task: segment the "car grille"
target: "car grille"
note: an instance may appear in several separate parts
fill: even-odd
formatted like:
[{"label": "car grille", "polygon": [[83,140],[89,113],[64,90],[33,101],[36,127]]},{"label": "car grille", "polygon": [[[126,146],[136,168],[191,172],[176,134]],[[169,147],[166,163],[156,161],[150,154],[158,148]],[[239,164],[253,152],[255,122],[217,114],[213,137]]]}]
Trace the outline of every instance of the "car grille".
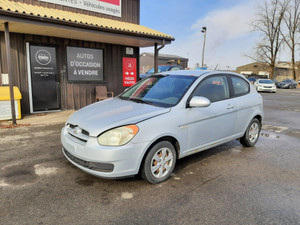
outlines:
[{"label": "car grille", "polygon": [[79,126],[71,124],[67,124],[67,128],[66,128],[69,135],[78,140],[82,142],[87,142],[89,137],[89,132],[85,130],[80,128]]},{"label": "car grille", "polygon": [[91,170],[102,172],[112,172],[114,168],[114,166],[113,164],[105,163],[92,162],[83,160],[76,157],[71,154],[65,149],[63,147],[63,151],[68,158],[75,163],[81,166]]},{"label": "car grille", "polygon": [[272,88],[272,86],[264,86],[264,88]]}]

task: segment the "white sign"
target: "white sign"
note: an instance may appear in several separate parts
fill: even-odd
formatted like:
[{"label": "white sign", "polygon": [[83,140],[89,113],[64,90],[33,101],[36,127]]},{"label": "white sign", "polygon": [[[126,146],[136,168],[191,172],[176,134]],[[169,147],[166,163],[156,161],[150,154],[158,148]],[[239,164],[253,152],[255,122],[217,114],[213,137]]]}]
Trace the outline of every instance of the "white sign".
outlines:
[{"label": "white sign", "polygon": [[121,17],[121,1],[123,0],[37,0],[40,1],[61,5],[86,10],[100,13],[118,17]]},{"label": "white sign", "polygon": [[133,55],[134,53],[134,52],[133,48],[129,47],[126,47],[126,54],[129,55]]},{"label": "white sign", "polygon": [[[0,101],[0,120],[8,120],[12,118],[11,108],[11,104],[10,100],[6,100],[8,101]],[[16,108],[15,112],[16,114],[16,118],[19,118],[19,113],[18,106],[19,108],[18,100],[15,100],[15,104]]]}]

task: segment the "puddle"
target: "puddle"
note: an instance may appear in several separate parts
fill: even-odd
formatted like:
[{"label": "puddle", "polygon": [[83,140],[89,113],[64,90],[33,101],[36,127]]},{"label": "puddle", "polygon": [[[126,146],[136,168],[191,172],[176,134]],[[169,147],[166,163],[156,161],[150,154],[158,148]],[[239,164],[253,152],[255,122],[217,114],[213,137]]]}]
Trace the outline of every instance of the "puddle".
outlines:
[{"label": "puddle", "polygon": [[2,186],[4,186],[4,184],[11,185],[22,185],[30,183],[34,183],[38,177],[35,172],[34,168],[32,166],[20,165],[14,165],[12,166],[7,166],[2,169],[3,171],[3,175]]},{"label": "puddle", "polygon": [[290,128],[288,127],[279,126],[269,125],[264,125],[263,124],[262,129],[265,130],[272,132],[280,133]]},{"label": "puddle", "polygon": [[78,178],[76,181],[77,184],[81,186],[89,187],[90,186],[94,186],[92,185],[96,182],[89,178]]},{"label": "puddle", "polygon": [[261,136],[268,138],[275,139],[280,139],[280,136],[276,134],[266,133],[265,132],[261,132]]},{"label": "puddle", "polygon": [[3,178],[0,182],[0,186],[6,186],[15,185],[15,186],[35,183],[38,178],[38,177],[48,175],[54,174],[57,172],[58,168],[52,167],[45,167],[39,164],[32,166],[33,165],[16,164],[12,164],[14,165],[10,165],[4,166],[1,170],[1,177]]}]

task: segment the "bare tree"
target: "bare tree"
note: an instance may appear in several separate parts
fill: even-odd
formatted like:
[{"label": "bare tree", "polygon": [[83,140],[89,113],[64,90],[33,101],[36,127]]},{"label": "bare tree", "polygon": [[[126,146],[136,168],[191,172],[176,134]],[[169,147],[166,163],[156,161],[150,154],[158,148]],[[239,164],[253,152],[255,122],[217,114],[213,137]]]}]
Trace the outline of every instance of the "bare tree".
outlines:
[{"label": "bare tree", "polygon": [[253,23],[254,30],[261,33],[261,41],[256,45],[255,52],[255,56],[251,58],[257,61],[264,62],[268,64],[270,68],[270,78],[272,79],[276,78],[274,76],[276,62],[279,51],[283,41],[280,31],[285,12],[288,4],[288,0],[273,0],[269,1],[265,0],[263,4],[258,5],[257,15],[257,19]]},{"label": "bare tree", "polygon": [[298,81],[298,73],[296,73],[295,64],[295,54],[296,46],[300,43],[298,43],[300,23],[300,0],[290,0],[283,19],[284,23],[284,28],[280,31],[282,35],[283,39],[290,50],[291,52],[291,61],[293,74],[293,78],[297,81]]}]

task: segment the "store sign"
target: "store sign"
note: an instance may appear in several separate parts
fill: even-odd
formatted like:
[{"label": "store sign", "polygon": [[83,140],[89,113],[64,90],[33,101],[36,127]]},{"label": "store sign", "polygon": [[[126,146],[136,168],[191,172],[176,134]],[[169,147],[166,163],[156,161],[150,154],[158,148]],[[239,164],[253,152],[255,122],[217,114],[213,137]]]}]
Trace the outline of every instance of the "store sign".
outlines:
[{"label": "store sign", "polygon": [[101,49],[82,48],[74,47],[67,47],[67,54],[68,76],[68,80],[71,81],[102,81],[103,79],[103,50]]},{"label": "store sign", "polygon": [[130,86],[134,85],[137,81],[136,76],[137,78],[136,60],[136,58],[129,58],[123,57],[123,86]]},{"label": "store sign", "polygon": [[121,17],[121,0],[37,0],[39,1],[51,3],[59,5],[61,5],[76,8],[100,13],[118,17]]}]

